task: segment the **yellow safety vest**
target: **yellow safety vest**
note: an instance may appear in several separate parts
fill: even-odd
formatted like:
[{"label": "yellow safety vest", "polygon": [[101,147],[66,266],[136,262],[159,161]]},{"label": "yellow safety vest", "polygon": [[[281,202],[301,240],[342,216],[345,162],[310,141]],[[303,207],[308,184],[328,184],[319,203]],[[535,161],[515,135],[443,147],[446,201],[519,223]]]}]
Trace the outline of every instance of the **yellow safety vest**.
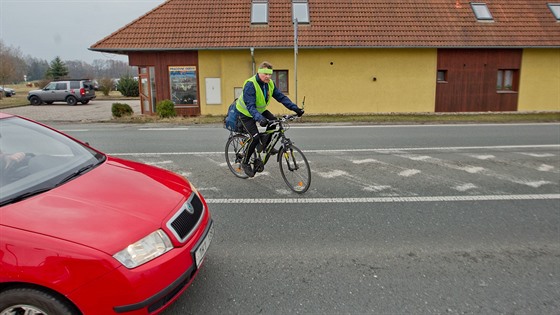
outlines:
[{"label": "yellow safety vest", "polygon": [[[243,87],[250,82],[254,85],[256,93],[256,108],[259,113],[263,113],[270,102],[270,100],[272,97],[272,93],[274,90],[274,84],[272,80],[269,81],[268,86],[268,101],[265,101],[264,93],[257,82],[256,76],[253,76],[245,81]],[[245,103],[243,99],[243,91],[237,100],[236,107],[239,112],[248,117],[253,117],[248,110]]]}]

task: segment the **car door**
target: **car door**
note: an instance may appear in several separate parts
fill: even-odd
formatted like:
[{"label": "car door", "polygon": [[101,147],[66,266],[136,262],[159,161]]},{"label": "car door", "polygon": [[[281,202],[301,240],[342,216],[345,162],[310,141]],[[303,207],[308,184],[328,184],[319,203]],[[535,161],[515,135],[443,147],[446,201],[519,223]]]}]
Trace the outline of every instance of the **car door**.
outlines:
[{"label": "car door", "polygon": [[57,82],[56,85],[56,87],[52,101],[65,101],[66,98],[69,93],[69,91],[68,82]]},{"label": "car door", "polygon": [[56,82],[52,82],[43,88],[43,89],[40,95],[41,100],[45,102],[50,102],[54,101],[56,90],[57,83]]}]

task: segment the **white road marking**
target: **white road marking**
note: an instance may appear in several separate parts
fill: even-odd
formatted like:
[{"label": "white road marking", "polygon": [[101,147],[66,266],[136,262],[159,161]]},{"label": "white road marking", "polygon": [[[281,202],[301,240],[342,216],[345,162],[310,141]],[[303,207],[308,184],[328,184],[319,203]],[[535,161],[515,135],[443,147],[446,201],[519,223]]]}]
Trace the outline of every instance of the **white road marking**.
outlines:
[{"label": "white road marking", "polygon": [[506,125],[513,126],[528,126],[539,125],[537,126],[546,125],[558,125],[558,123],[522,123],[500,124],[494,123],[496,124],[442,124],[408,125],[339,125],[329,124],[328,126],[322,125],[311,125],[301,126],[293,124],[289,125],[291,129],[326,129],[324,128],[333,129],[358,128],[414,128],[437,127],[441,128],[452,127],[473,127],[477,128],[480,126],[502,126]]},{"label": "white road marking", "polygon": [[555,167],[550,165],[544,164],[543,164],[537,168],[537,170],[546,172],[554,170]]},{"label": "white road marking", "polygon": [[524,184],[531,187],[536,188],[538,188],[544,185],[551,184],[555,184],[549,181],[544,181],[540,180],[542,181],[522,181],[518,183],[523,184]]},{"label": "white road marking", "polygon": [[344,176],[348,175],[348,173],[344,171],[340,170],[332,170],[334,171],[326,172],[317,172],[318,175],[324,178],[332,178]]},{"label": "white road marking", "polygon": [[502,174],[480,167],[469,165],[463,166],[448,162],[444,160],[427,156],[418,156],[410,153],[408,154],[396,154],[394,155],[413,160],[420,160],[434,165],[441,166],[456,170],[464,171],[471,174],[478,174],[514,183],[519,184],[526,185],[535,188],[548,184],[556,184],[549,181],[532,181],[518,178],[514,176],[507,174]]},{"label": "white road marking", "polygon": [[[517,149],[524,148],[522,149],[533,148],[560,148],[560,145],[556,144],[551,144],[549,145],[522,145],[500,146],[480,146],[458,147],[426,147],[404,148],[379,148],[357,149],[347,149],[325,150],[303,150],[304,153],[324,153],[347,152],[382,152],[405,151],[434,150],[441,150],[445,151],[449,150],[453,151],[460,150],[485,149]],[[207,152],[157,152],[153,153],[147,152],[125,153],[108,153],[109,155],[118,156],[143,156],[166,155],[223,155],[224,151],[214,152],[209,151]]]},{"label": "white road marking", "polygon": [[462,170],[472,174],[479,173],[485,170],[485,168],[481,167],[469,166],[465,166],[467,167],[458,167],[459,170]]},{"label": "white road marking", "polygon": [[407,170],[402,171],[398,174],[399,176],[408,177],[421,173],[421,171],[416,169],[409,169]]},{"label": "white road marking", "polygon": [[408,156],[409,159],[417,161],[423,161],[427,160],[431,158],[430,156]]},{"label": "white road marking", "polygon": [[548,153],[537,154],[539,153],[534,153],[520,152],[519,154],[535,157],[553,157],[556,155]]},{"label": "white road marking", "polygon": [[472,189],[476,189],[477,187],[477,186],[471,183],[468,183],[454,187],[455,190],[463,192]]},{"label": "white road marking", "polygon": [[393,188],[392,187],[388,185],[370,185],[372,186],[367,186],[363,188],[364,191],[375,192],[380,192],[389,189]]},{"label": "white road marking", "polygon": [[374,163],[379,163],[379,161],[374,159],[364,159],[360,160],[353,160],[352,163],[357,164]]},{"label": "white road marking", "polygon": [[234,198],[222,199],[218,198],[214,199],[206,199],[207,203],[212,204],[311,204],[334,203],[380,203],[399,202],[403,203],[414,202],[445,202],[468,201],[496,201],[541,200],[553,200],[560,199],[560,194],[525,194],[521,195],[490,195],[468,196],[435,196],[413,197],[384,197],[362,198],[273,198],[251,199],[232,199]]},{"label": "white road marking", "polygon": [[473,154],[469,154],[467,155],[481,160],[495,159],[494,158],[496,157],[493,155],[479,155]]}]

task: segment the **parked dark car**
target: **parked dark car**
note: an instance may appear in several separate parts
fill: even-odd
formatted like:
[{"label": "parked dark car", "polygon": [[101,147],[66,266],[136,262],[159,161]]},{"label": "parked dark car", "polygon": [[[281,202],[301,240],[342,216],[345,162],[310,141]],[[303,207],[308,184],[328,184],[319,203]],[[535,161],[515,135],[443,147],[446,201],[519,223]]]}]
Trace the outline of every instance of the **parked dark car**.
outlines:
[{"label": "parked dark car", "polygon": [[5,97],[10,97],[16,94],[15,90],[10,88],[4,87],[0,87],[0,93],[3,93]]}]

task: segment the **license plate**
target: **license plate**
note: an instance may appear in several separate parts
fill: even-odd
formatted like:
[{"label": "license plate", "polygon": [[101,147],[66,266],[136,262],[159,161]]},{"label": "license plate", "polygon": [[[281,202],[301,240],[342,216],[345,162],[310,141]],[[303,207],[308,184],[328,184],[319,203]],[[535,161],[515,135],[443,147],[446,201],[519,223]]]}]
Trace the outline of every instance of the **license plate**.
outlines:
[{"label": "license plate", "polygon": [[212,239],[213,238],[214,230],[213,224],[212,224],[208,232],[203,240],[198,247],[195,252],[195,262],[198,269],[200,265],[201,265],[209,247]]}]

